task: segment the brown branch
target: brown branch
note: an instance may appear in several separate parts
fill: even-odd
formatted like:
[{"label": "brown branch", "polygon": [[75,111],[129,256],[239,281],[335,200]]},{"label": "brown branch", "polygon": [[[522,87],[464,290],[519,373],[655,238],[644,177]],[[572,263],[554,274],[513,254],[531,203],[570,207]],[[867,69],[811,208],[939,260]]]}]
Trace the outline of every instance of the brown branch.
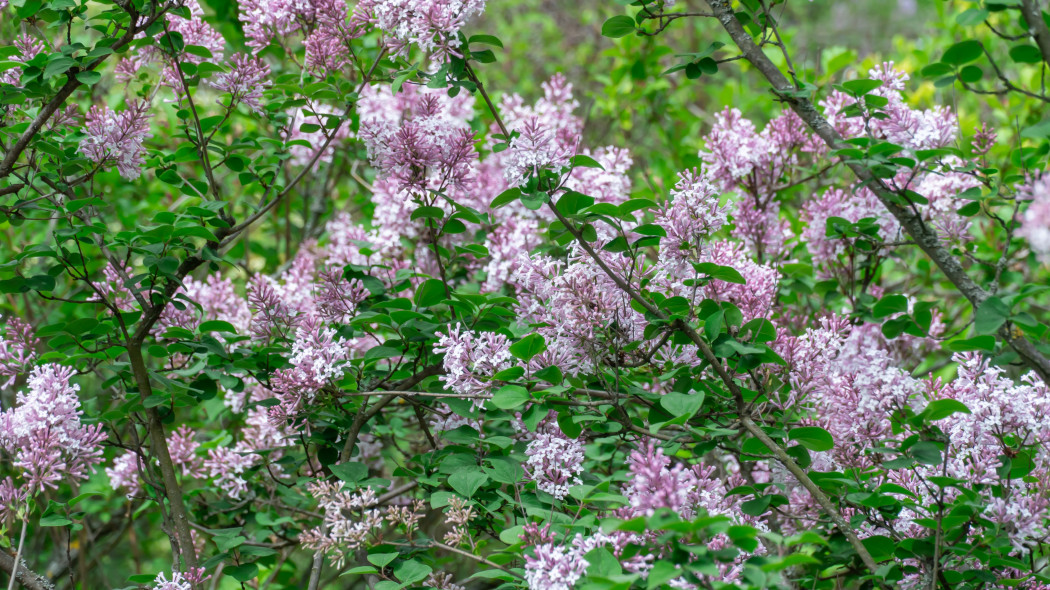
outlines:
[{"label": "brown branch", "polygon": [[1050,65],[1050,27],[1048,27],[1044,18],[1040,3],[1035,0],[1021,0],[1022,7],[1021,12],[1028,26],[1029,30],[1037,45],[1042,55],[1044,62]]},{"label": "brown branch", "polygon": [[[45,577],[27,568],[23,560],[17,567],[16,581],[29,590],[54,590],[55,587],[53,583]],[[10,575],[16,568],[16,564],[15,557],[9,554],[5,550],[0,550],[0,571],[3,571]]]}]

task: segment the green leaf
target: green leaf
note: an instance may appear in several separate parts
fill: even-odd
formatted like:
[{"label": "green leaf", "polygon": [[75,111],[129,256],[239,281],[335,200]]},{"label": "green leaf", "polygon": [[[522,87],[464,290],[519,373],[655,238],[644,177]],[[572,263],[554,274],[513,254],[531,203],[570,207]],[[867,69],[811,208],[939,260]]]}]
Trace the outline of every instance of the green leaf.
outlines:
[{"label": "green leaf", "polygon": [[968,339],[953,340],[946,343],[945,348],[952,352],[982,351],[991,352],[995,351],[996,340],[994,336],[988,335],[983,335]]},{"label": "green leaf", "polygon": [[971,8],[964,11],[956,16],[956,22],[963,26],[971,26],[978,25],[984,21],[989,15],[989,11],[985,9]]},{"label": "green leaf", "polygon": [[519,482],[524,476],[524,471],[519,463],[510,457],[493,455],[486,459],[493,465],[484,469],[486,474],[493,480],[500,483],[514,484]]},{"label": "green leaf", "polygon": [[860,79],[845,82],[841,85],[847,92],[855,96],[862,96],[880,87],[884,83],[880,80],[868,79]]},{"label": "green leaf", "polygon": [[556,204],[557,210],[565,215],[573,215],[580,211],[594,205],[594,198],[590,196],[571,190],[561,196]]},{"label": "green leaf", "polygon": [[983,53],[983,46],[979,41],[973,40],[966,40],[953,45],[946,50],[941,59],[941,62],[951,65],[961,65],[978,59]]},{"label": "green leaf", "polygon": [[876,561],[880,561],[891,558],[898,544],[888,537],[879,535],[875,535],[862,539],[862,543]]},{"label": "green leaf", "polygon": [[342,463],[330,465],[329,468],[336,477],[345,482],[354,484],[366,478],[368,474],[368,467],[361,463],[351,462],[349,463]]},{"label": "green leaf", "polygon": [[93,71],[84,71],[76,74],[76,79],[82,83],[89,86],[93,85],[100,81],[102,77],[101,73],[91,70]]},{"label": "green leaf", "polygon": [[502,49],[504,47],[500,39],[491,35],[479,34],[471,36],[468,40],[468,43],[486,44],[498,47]]},{"label": "green leaf", "polygon": [[922,413],[928,421],[934,421],[940,420],[956,413],[971,414],[971,411],[967,408],[965,404],[954,399],[942,399],[930,402]]},{"label": "green leaf", "polygon": [[201,323],[198,328],[201,333],[216,332],[223,332],[235,334],[237,333],[236,328],[231,324],[229,322],[217,320],[209,320]]},{"label": "green leaf", "polygon": [[410,218],[411,220],[424,219],[442,219],[445,214],[444,210],[439,207],[433,206],[421,206],[414,210]]},{"label": "green leaf", "polygon": [[789,431],[788,436],[789,439],[797,442],[808,449],[814,451],[826,451],[833,448],[834,444],[832,435],[822,428],[818,427],[798,427]]},{"label": "green leaf", "polygon": [[1046,119],[1041,122],[1025,128],[1020,133],[1021,137],[1031,139],[1038,139],[1050,137],[1050,119]]},{"label": "green leaf", "polygon": [[553,365],[537,371],[533,376],[536,378],[543,380],[553,384],[560,384],[564,379],[563,373],[559,367]]},{"label": "green leaf", "polygon": [[735,269],[731,267],[719,265],[711,262],[704,262],[702,263],[697,263],[693,265],[696,271],[715,279],[730,283],[739,284],[746,284],[744,277]]},{"label": "green leaf", "polygon": [[383,568],[399,556],[399,554],[395,552],[389,553],[370,553],[365,557],[368,561],[378,567]]},{"label": "green leaf", "polygon": [[600,163],[590,156],[580,154],[573,156],[570,160],[570,164],[574,167],[595,168],[603,170],[605,169]]},{"label": "green leaf", "polygon": [[745,514],[756,517],[761,515],[766,512],[770,503],[773,498],[772,496],[761,496],[749,501],[743,502],[740,507],[741,511]]},{"label": "green leaf", "polygon": [[57,57],[51,60],[44,69],[43,78],[46,80],[65,72],[76,64],[75,60],[71,58],[62,56],[64,57]]},{"label": "green leaf", "polygon": [[1032,45],[1016,45],[1010,49],[1009,53],[1010,57],[1014,62],[1031,64],[1040,63],[1042,60],[1042,55],[1038,48]]},{"label": "green leaf", "polygon": [[606,37],[613,38],[620,38],[635,32],[636,28],[634,19],[625,15],[618,15],[607,20],[602,24],[601,34]]},{"label": "green leaf", "polygon": [[414,299],[416,305],[420,308],[427,308],[437,304],[445,300],[447,296],[444,283],[440,280],[436,279],[428,279],[420,284],[416,291]]},{"label": "green leaf", "polygon": [[518,525],[513,527],[507,528],[500,531],[499,536],[500,541],[508,545],[514,545],[521,542],[520,538],[524,530],[524,526]]},{"label": "green leaf", "polygon": [[560,412],[558,415],[557,421],[562,432],[568,437],[572,439],[579,437],[582,432],[582,426],[575,422],[571,413],[569,412]]},{"label": "green leaf", "polygon": [[908,303],[907,299],[904,295],[896,294],[892,294],[884,297],[876,303],[872,310],[875,318],[882,318],[899,313],[906,312],[908,308]]},{"label": "green leaf", "polygon": [[700,392],[689,394],[674,392],[669,392],[661,398],[659,403],[668,413],[677,418],[684,417],[686,421],[693,416],[702,406],[705,398],[704,394]]},{"label": "green leaf", "polygon": [[39,526],[44,527],[63,527],[72,524],[72,521],[63,515],[57,514],[52,514],[41,517],[39,522]]},{"label": "green leaf", "polygon": [[504,206],[520,198],[522,193],[520,189],[515,187],[506,190],[501,193],[491,202],[490,207],[496,209]]},{"label": "green leaf", "polygon": [[976,311],[974,328],[977,335],[993,334],[1007,321],[1010,311],[1004,302],[996,296],[991,296],[979,305]]},{"label": "green leaf", "polygon": [[239,582],[247,582],[255,578],[259,572],[258,566],[254,563],[244,564],[225,568],[224,572]]},{"label": "green leaf", "polygon": [[465,469],[452,474],[448,479],[449,486],[462,496],[468,499],[472,497],[481,486],[489,480],[488,476],[476,468],[474,469]]},{"label": "green leaf", "polygon": [[528,335],[516,342],[510,345],[509,352],[515,357],[527,362],[537,355],[545,351],[547,348],[544,337],[539,334],[534,333]]},{"label": "green leaf", "polygon": [[495,393],[490,401],[493,406],[497,408],[506,410],[516,408],[530,401],[531,398],[528,391],[523,387],[516,385],[508,385],[503,387]]}]

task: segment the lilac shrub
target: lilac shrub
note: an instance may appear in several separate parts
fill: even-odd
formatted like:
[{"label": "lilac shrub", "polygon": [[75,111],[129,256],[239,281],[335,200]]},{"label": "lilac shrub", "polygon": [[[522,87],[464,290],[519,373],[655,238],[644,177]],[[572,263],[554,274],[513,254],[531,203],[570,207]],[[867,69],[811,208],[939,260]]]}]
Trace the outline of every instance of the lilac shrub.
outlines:
[{"label": "lilac shrub", "polygon": [[[21,24],[0,71],[0,214],[8,232],[0,289],[6,295],[0,349],[0,566],[12,586],[203,588],[334,587],[551,590],[633,588],[1044,588],[1050,499],[1046,262],[1050,256],[1045,125],[1026,128],[1017,147],[1003,145],[993,120],[963,127],[976,114],[916,99],[917,74],[973,85],[969,63],[994,52],[962,42],[919,73],[883,60],[824,86],[808,68],[796,70],[781,15],[765,3],[710,1],[711,13],[687,11],[666,0],[639,1],[601,27],[607,37],[656,37],[644,46],[625,39],[618,48],[687,61],[664,72],[670,81],[703,80],[740,59],[773,86],[764,118],[742,104],[703,109],[683,167],[655,179],[646,146],[593,143],[583,96],[563,73],[544,81],[534,97],[485,83],[502,41],[479,30],[485,0],[245,1],[235,8],[241,37],[198,2],[90,3],[73,7],[53,0],[0,7]],[[725,39],[696,54],[657,49],[672,22],[711,17]],[[1038,44],[1011,53],[1017,63],[1050,65]]]}]

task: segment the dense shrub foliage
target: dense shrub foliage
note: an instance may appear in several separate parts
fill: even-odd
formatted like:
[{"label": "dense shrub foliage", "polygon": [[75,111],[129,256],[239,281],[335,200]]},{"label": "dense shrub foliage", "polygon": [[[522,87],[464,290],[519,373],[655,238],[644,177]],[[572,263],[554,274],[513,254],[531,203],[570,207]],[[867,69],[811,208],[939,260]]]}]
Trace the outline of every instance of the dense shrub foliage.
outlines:
[{"label": "dense shrub foliage", "polygon": [[[793,21],[814,7],[787,7],[782,0],[624,0],[577,7],[581,15],[600,14],[601,47],[568,71],[517,87],[502,65],[531,58],[513,51],[552,36],[526,24],[493,35],[484,0],[251,0],[199,4],[197,0],[0,0],[0,311],[0,578],[10,588],[299,588],[438,589],[816,588],[1043,589],[1050,583],[1050,347],[1047,343],[1050,212],[1045,76],[1050,65],[1050,14],[1039,0],[939,1],[912,16],[935,19],[926,38],[900,37],[892,55],[863,59],[842,46],[813,55]],[[553,8],[522,1],[522,23],[541,22]],[[904,19],[918,7],[903,1],[888,9]],[[528,55],[558,58],[534,46]]]}]

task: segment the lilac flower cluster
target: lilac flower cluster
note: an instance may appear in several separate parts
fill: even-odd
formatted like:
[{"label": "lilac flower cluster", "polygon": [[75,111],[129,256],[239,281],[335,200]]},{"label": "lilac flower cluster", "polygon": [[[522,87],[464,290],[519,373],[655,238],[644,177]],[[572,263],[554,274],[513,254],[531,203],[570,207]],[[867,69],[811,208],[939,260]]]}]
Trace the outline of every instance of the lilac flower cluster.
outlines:
[{"label": "lilac flower cluster", "polygon": [[484,404],[484,396],[492,391],[493,387],[491,380],[495,374],[510,367],[512,359],[509,349],[509,341],[505,335],[488,332],[477,334],[456,325],[447,333],[441,335],[434,348],[435,352],[444,354],[443,365],[445,373],[441,378],[450,390],[471,399],[476,408]]},{"label": "lilac flower cluster", "polygon": [[660,250],[660,264],[667,267],[679,267],[689,263],[700,260],[702,243],[728,223],[729,206],[720,206],[719,194],[707,175],[697,170],[687,170],[679,174],[679,179],[671,193],[671,201],[657,214],[655,222],[664,228],[666,235]]},{"label": "lilac flower cluster", "polygon": [[[15,39],[13,45],[18,51],[19,55],[8,58],[14,62],[24,64],[28,62],[45,49],[44,44],[34,37],[24,33]],[[21,68],[11,68],[0,73],[0,84],[8,84],[16,86],[20,86]]]},{"label": "lilac flower cluster", "polygon": [[560,501],[568,495],[570,487],[582,484],[579,475],[583,470],[584,450],[583,446],[578,440],[569,438],[554,428],[546,428],[542,432],[538,432],[534,440],[530,442],[526,450],[527,460],[524,466],[526,477],[537,484],[538,489],[550,494]]},{"label": "lilac flower cluster", "polygon": [[[441,93],[407,90],[411,97],[404,99],[405,107],[398,120],[373,116],[362,120],[360,135],[368,149],[369,156],[382,175],[393,180],[398,191],[404,191],[416,199],[430,198],[431,194],[464,187],[472,172],[472,165],[478,154],[474,147],[474,136],[457,111],[465,107]],[[377,92],[390,92],[385,89]]]},{"label": "lilac flower cluster", "polygon": [[487,0],[360,0],[354,12],[354,19],[372,23],[387,34],[386,44],[395,54],[405,55],[413,44],[425,53],[432,54],[441,61],[451,56],[462,57],[459,50],[460,42],[457,34],[467,21],[483,12]]},{"label": "lilac flower cluster", "polygon": [[149,129],[150,105],[147,101],[129,101],[124,111],[115,112],[108,107],[93,106],[87,115],[85,131],[86,135],[80,144],[80,152],[86,157],[102,168],[115,165],[123,177],[129,180],[134,180],[140,176],[146,150],[143,143],[152,136]]},{"label": "lilac flower cluster", "polygon": [[243,104],[257,114],[262,114],[263,109],[261,101],[265,89],[272,85],[270,81],[270,66],[260,59],[244,53],[235,53],[229,60],[229,71],[220,73],[213,77],[210,82],[216,89],[231,94],[230,103],[231,108],[238,104]]},{"label": "lilac flower cluster", "polygon": [[21,469],[26,493],[31,496],[47,489],[55,489],[60,481],[85,479],[102,458],[102,442],[107,438],[100,425],[86,425],[81,422],[80,400],[77,395],[80,386],[69,383],[73,373],[71,368],[50,364],[34,367],[29,378],[26,391],[19,392],[16,399],[17,405],[0,413],[0,450],[13,458],[14,466]]},{"label": "lilac flower cluster", "polygon": [[308,485],[308,490],[319,502],[324,512],[324,525],[303,532],[300,536],[300,542],[305,548],[330,554],[334,567],[340,567],[351,554],[363,545],[370,534],[383,525],[384,518],[380,510],[375,507],[377,500],[373,489],[367,488],[353,492],[340,489],[342,484],[320,481]]},{"label": "lilac flower cluster", "polygon": [[1028,181],[1020,190],[1020,196],[1030,201],[1021,218],[1021,225],[1016,234],[1028,240],[1029,247],[1042,263],[1050,263],[1050,173],[1043,173]]},{"label": "lilac flower cluster", "polygon": [[[740,513],[737,498],[727,496],[728,487],[719,480],[713,467],[673,465],[663,451],[650,443],[642,450],[633,451],[630,456],[628,485],[623,490],[629,501],[629,506],[616,511],[615,517],[626,519],[653,514],[659,509],[673,510],[686,518],[692,518],[704,509],[710,514],[724,514],[741,521],[753,518]],[[608,547],[620,561],[625,571],[639,574],[644,579],[648,577],[652,562],[667,551],[667,547],[658,542],[655,536],[619,531],[608,533],[598,532],[588,537],[578,534],[567,543],[558,543],[549,530],[549,523],[541,528],[531,522],[525,529],[521,540],[533,549],[526,557],[525,577],[530,590],[571,590],[590,566],[585,556],[596,547]],[[721,573],[723,581],[731,581],[741,572],[739,567],[724,566]],[[644,548],[628,559],[623,553],[630,545]],[[691,587],[682,576],[670,582],[673,587]]]},{"label": "lilac flower cluster", "polygon": [[17,318],[5,318],[6,328],[4,335],[0,335],[0,377],[8,377],[7,381],[0,384],[0,389],[10,386],[14,381],[16,376],[26,371],[36,356],[36,347],[41,343],[35,336],[31,326]]}]

